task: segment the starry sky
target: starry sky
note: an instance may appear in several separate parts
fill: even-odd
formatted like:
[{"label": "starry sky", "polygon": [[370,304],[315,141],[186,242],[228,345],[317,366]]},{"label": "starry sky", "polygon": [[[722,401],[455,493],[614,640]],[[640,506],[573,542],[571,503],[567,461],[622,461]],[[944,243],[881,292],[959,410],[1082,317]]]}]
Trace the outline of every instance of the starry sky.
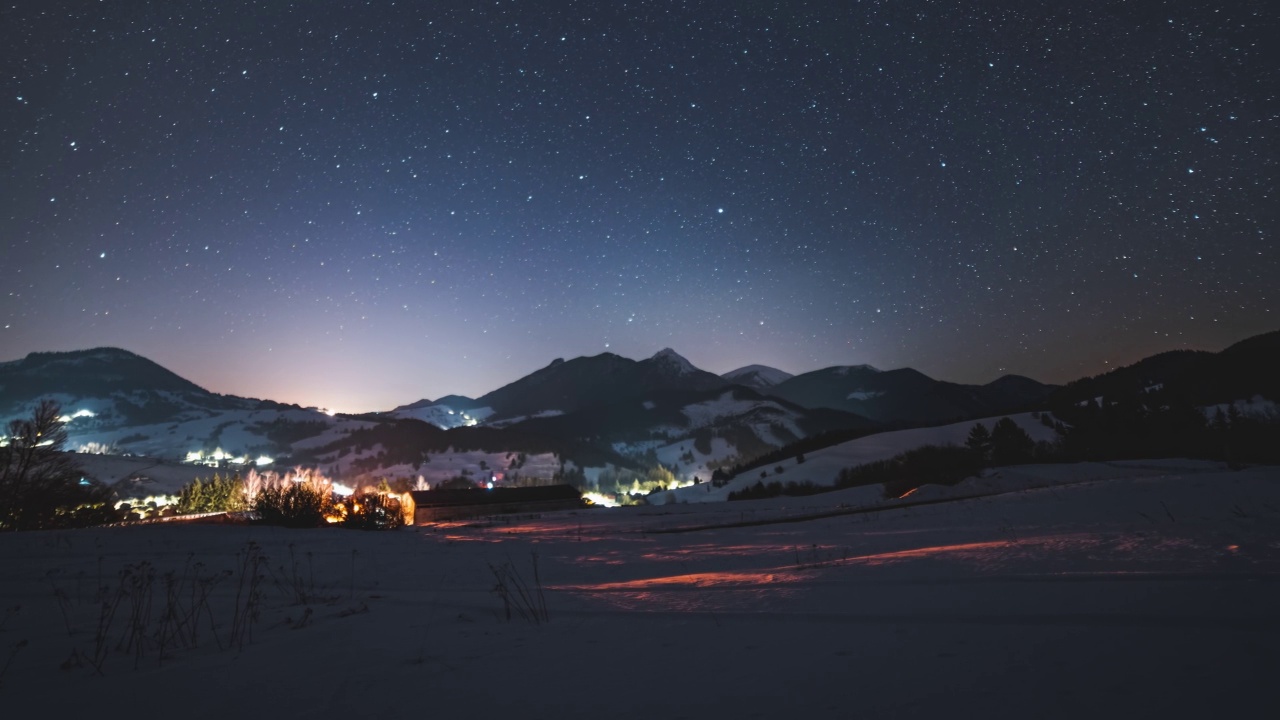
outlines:
[{"label": "starry sky", "polygon": [[353,411],[380,409],[449,393],[480,395],[560,358],[607,352],[640,359],[668,346],[713,373],[757,362],[797,373],[843,363],[915,368],[940,379],[983,383],[1010,372],[1059,383],[1179,347],[1214,349],[1280,326],[1277,195],[1280,155],[1280,12],[1272,0],[1209,3],[1103,0],[684,2],[216,0],[111,2],[22,1],[0,8],[0,361],[37,351],[119,346],[147,356],[210,390]]}]

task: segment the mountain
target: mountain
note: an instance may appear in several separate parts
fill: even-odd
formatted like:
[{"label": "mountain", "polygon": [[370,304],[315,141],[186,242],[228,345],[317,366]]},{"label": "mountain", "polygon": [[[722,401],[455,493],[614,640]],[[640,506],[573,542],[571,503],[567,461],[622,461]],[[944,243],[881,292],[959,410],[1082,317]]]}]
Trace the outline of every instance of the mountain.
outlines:
[{"label": "mountain", "polygon": [[664,349],[646,360],[636,361],[608,353],[569,360],[557,359],[547,366],[505,386],[480,397],[477,401],[480,405],[494,409],[494,420],[528,417],[544,413],[567,413],[604,402],[620,402],[672,390],[699,391],[715,389],[727,386],[726,381],[711,373],[698,369],[671,349]]},{"label": "mountain", "polygon": [[[147,359],[124,350],[101,348],[67,353],[35,353],[21,360],[0,364],[0,420],[26,416],[41,397],[56,399],[68,415],[69,447],[171,461],[216,455],[224,466],[314,466],[338,481],[375,477],[424,477],[433,484],[459,475],[479,479],[492,472],[514,477],[549,479],[566,465],[648,468],[657,458],[685,474],[709,477],[709,463],[753,456],[808,435],[836,428],[871,427],[867,420],[839,411],[808,409],[737,386],[701,370],[669,348],[639,362],[609,354],[556,362],[478,399],[454,395],[407,404],[385,413],[330,416],[316,409],[212,393]],[[191,476],[214,471],[187,464]]]},{"label": "mountain", "polygon": [[41,397],[57,399],[69,417],[70,446],[174,460],[219,449],[243,461],[319,467],[337,479],[424,476],[431,482],[458,476],[481,477],[489,471],[545,480],[574,466],[629,465],[642,470],[660,461],[685,478],[707,476],[712,468],[754,459],[793,442],[826,433],[869,432],[882,425],[929,425],[1076,403],[1100,396],[1143,395],[1150,402],[1186,401],[1203,406],[1261,395],[1280,398],[1280,331],[1247,339],[1218,353],[1173,350],[1098,377],[1081,379],[1060,389],[1012,374],[982,386],[941,382],[909,368],[881,371],[867,365],[831,367],[791,377],[766,366],[748,366],[721,377],[701,370],[669,348],[641,361],[605,354],[555,362],[477,399],[454,395],[406,404],[386,413],[332,417],[315,409],[212,393],[145,358],[123,350],[104,348],[64,353],[37,353],[0,365],[0,420],[26,416]]},{"label": "mountain", "polygon": [[1205,362],[1199,369],[1181,380],[1187,383],[1187,391],[1195,403],[1223,402],[1226,398],[1243,399],[1256,394],[1280,403],[1280,331],[1273,331],[1246,339],[1230,346]]},{"label": "mountain", "polygon": [[19,404],[28,405],[37,398],[52,394],[74,397],[107,393],[127,394],[158,392],[193,395],[211,395],[207,391],[143,357],[122,349],[104,347],[87,350],[67,352],[34,352],[19,360],[0,364],[0,410]]},{"label": "mountain", "polygon": [[1161,353],[1103,374],[1074,381],[1053,392],[1051,403],[1055,407],[1080,403],[1101,398],[1113,400],[1154,394],[1161,402],[1179,402],[1202,406],[1243,400],[1258,395],[1280,402],[1280,331],[1274,331],[1240,341],[1219,352],[1177,350]]},{"label": "mountain", "polygon": [[794,376],[781,370],[763,365],[748,365],[726,373],[720,376],[727,382],[759,390],[775,386]]},{"label": "mountain", "polygon": [[32,353],[22,359],[0,364],[0,417],[8,418],[26,415],[39,398],[54,398],[69,412],[88,409],[101,423],[138,424],[166,420],[185,411],[244,409],[258,407],[263,402],[214,394],[177,375],[148,359],[125,350],[114,348],[97,348],[83,351]]},{"label": "mountain", "polygon": [[910,368],[882,371],[868,365],[830,367],[793,377],[765,390],[768,394],[789,400],[807,408],[825,407],[853,413],[879,422],[899,424],[935,424],[1013,412],[1031,407],[1047,398],[1053,387],[1021,376],[1006,376],[986,385],[967,385],[938,381]]},{"label": "mountain", "polygon": [[314,410],[268,401],[212,393],[139,355],[117,348],[98,348],[84,351],[33,353],[22,359],[0,364],[0,421],[29,416],[33,406],[41,399],[57,400],[69,420],[67,427],[70,449],[87,448],[176,460],[196,452],[211,454],[220,448],[233,457],[253,459],[291,455],[294,443],[352,422]]}]

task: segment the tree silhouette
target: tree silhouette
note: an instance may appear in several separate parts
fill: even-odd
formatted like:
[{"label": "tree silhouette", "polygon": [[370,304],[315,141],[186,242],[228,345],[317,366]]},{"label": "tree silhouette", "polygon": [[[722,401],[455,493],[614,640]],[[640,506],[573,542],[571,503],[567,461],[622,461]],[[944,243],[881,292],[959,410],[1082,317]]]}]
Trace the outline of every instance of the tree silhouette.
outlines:
[{"label": "tree silhouette", "polygon": [[965,442],[966,447],[975,453],[985,461],[990,456],[992,440],[990,432],[985,425],[979,422],[972,427]]},{"label": "tree silhouette", "polygon": [[103,486],[83,480],[81,470],[73,454],[64,451],[67,435],[59,404],[45,399],[37,405],[29,419],[16,419],[10,422],[6,436],[0,444],[0,529],[13,530],[44,529],[94,524],[115,519],[115,512],[110,506],[111,492]]},{"label": "tree silhouette", "polygon": [[1035,447],[1035,443],[1026,432],[1018,424],[1008,417],[1003,417],[995,424],[991,432],[991,460],[994,465],[1006,465],[1026,463],[1032,460]]}]

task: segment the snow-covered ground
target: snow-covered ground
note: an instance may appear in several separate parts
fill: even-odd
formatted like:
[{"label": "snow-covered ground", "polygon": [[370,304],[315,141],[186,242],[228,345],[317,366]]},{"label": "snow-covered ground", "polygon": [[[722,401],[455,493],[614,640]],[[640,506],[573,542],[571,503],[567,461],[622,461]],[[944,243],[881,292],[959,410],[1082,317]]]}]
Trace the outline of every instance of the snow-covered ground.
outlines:
[{"label": "snow-covered ground", "polygon": [[122,500],[133,500],[156,496],[177,495],[183,487],[197,478],[210,478],[213,474],[226,475],[233,474],[236,470],[220,469],[148,458],[82,454],[75,457],[85,476],[115,489]]},{"label": "snow-covered ground", "polygon": [[[985,497],[858,513],[857,489],[804,498],[581,511],[380,533],[229,526],[173,525],[0,535],[0,703],[7,718],[174,713],[193,718],[250,717],[808,718],[889,717],[1264,717],[1274,712],[1273,683],[1280,661],[1280,468],[1229,471],[1208,463],[1150,462],[1008,468],[970,484]],[[549,623],[505,619],[493,567],[508,567],[533,588],[536,555]],[[166,583],[181,584],[173,608],[200,611],[196,648],[185,625],[166,621]],[[242,589],[239,608],[259,615],[236,641],[237,583],[260,575],[259,602]],[[106,633],[98,633],[104,600],[117,608]],[[264,558],[256,574],[242,571],[257,552]],[[153,569],[149,607],[139,589]],[[168,632],[164,658],[154,640],[162,627]],[[138,651],[118,644],[149,637]]]}]

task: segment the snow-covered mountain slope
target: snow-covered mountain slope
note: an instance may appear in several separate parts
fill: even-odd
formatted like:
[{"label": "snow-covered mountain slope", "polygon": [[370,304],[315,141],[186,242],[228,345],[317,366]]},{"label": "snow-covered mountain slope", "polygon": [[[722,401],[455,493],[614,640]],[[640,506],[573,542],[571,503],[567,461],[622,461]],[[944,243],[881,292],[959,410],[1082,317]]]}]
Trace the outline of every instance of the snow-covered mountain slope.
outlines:
[{"label": "snow-covered mountain slope", "polygon": [[663,367],[677,375],[688,375],[700,372],[692,363],[671,348],[665,348],[652,355],[649,361],[656,366]]},{"label": "snow-covered mountain slope", "polygon": [[331,417],[322,411],[272,402],[211,393],[140,356],[119,349],[103,348],[65,353],[34,353],[21,360],[0,365],[0,420],[27,417],[37,400],[50,399],[59,402],[68,421],[68,450],[92,448],[179,461],[194,452],[211,453],[220,448],[233,456],[251,457],[289,455],[294,442],[344,426],[347,430],[364,425],[359,421]]},{"label": "snow-covered mountain slope", "polygon": [[486,407],[471,408],[457,407],[442,403],[434,403],[425,405],[404,406],[391,411],[389,415],[396,418],[421,420],[443,429],[481,424],[493,414],[493,409]]},{"label": "snow-covered mountain slope", "polygon": [[284,462],[307,445],[328,442],[354,430],[371,426],[372,422],[341,416],[331,416],[315,410],[283,407],[248,410],[188,411],[159,424],[121,425],[97,422],[97,417],[73,418],[67,425],[69,450],[106,450],[115,454],[129,454],[176,461],[187,459],[192,453],[203,453],[206,458],[221,449],[230,458],[242,457],[249,464],[263,458]]},{"label": "snow-covered mountain slope", "polygon": [[373,445],[354,452],[322,458],[319,465],[326,476],[342,478],[349,485],[373,485],[379,479],[420,481],[425,489],[456,478],[463,478],[482,488],[491,482],[498,486],[551,482],[561,468],[561,458],[553,453],[537,453],[531,454],[502,451],[447,449],[426,455],[425,462],[407,462],[388,456],[386,446]]},{"label": "snow-covered mountain slope", "polygon": [[608,443],[612,450],[639,463],[651,463],[656,459],[669,466],[677,466],[680,477],[710,477],[709,464],[751,458],[817,433],[875,426],[862,418],[838,411],[806,409],[781,399],[769,397],[743,386],[731,385],[725,388],[698,392],[670,392],[653,395],[652,399],[602,403],[557,417],[527,420],[516,427],[546,436],[589,438],[593,442]]},{"label": "snow-covered mountain slope", "polygon": [[755,389],[763,389],[772,387],[794,376],[784,371],[764,365],[753,364],[725,373],[721,377],[731,383],[741,385]]},{"label": "snow-covered mountain slope", "polygon": [[[775,465],[784,469],[782,474],[777,474],[775,466],[742,473],[722,487],[698,486],[675,490],[678,501],[701,502],[716,502],[726,500],[729,493],[741,489],[761,480],[802,483],[809,482],[824,486],[834,485],[841,469],[888,459],[907,451],[926,445],[963,445],[975,422],[981,422],[990,430],[1000,418],[994,417],[976,421],[970,421],[942,426],[878,433],[804,454],[805,462],[797,462],[795,457]],[[1054,430],[1045,426],[1030,413],[1009,416],[1036,441],[1053,441],[1057,436]],[[761,470],[767,473],[767,479],[760,476]]]}]

